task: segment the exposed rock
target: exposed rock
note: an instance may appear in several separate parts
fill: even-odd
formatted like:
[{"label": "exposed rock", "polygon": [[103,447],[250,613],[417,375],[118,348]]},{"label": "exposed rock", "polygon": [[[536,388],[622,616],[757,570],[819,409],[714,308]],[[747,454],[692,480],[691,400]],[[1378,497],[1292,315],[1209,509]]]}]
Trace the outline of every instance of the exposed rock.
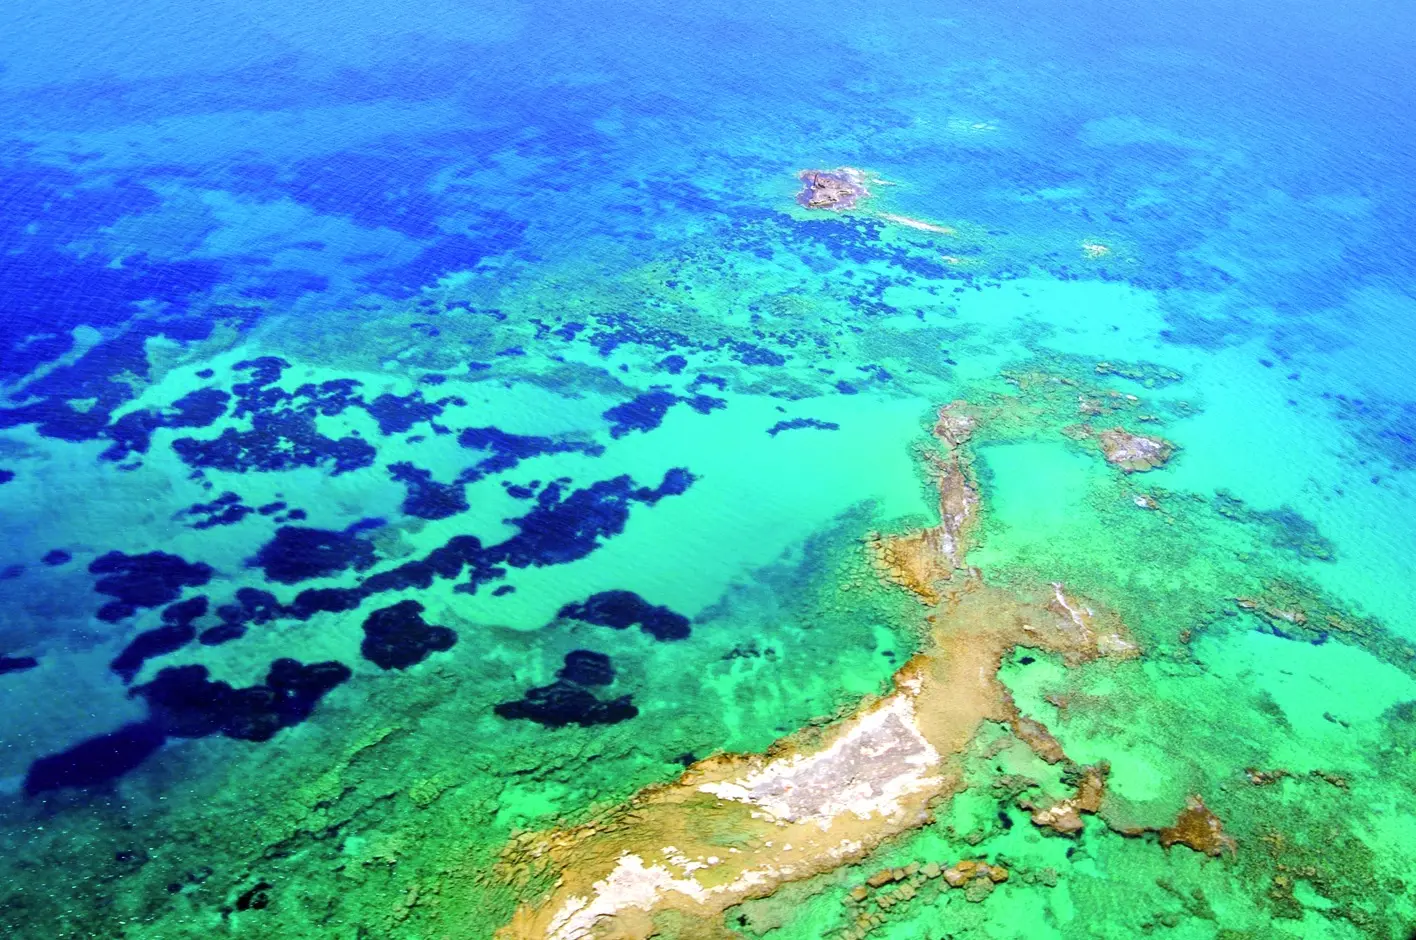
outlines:
[{"label": "exposed rock", "polygon": [[969,440],[978,423],[978,416],[968,404],[960,399],[940,408],[934,430],[935,436],[952,448],[961,446]]},{"label": "exposed rock", "polygon": [[1162,438],[1130,433],[1119,427],[1101,431],[1097,437],[1107,461],[1129,472],[1142,472],[1163,466],[1173,454],[1174,445]]},{"label": "exposed rock", "polygon": [[797,197],[798,203],[809,209],[847,210],[855,208],[857,203],[870,195],[865,186],[865,177],[863,172],[855,168],[844,167],[834,170],[803,170],[797,176],[805,185]]},{"label": "exposed rock", "polygon": [[1047,828],[1066,836],[1076,836],[1083,830],[1084,824],[1075,801],[1068,799],[1033,813],[1031,817],[1032,823],[1040,828]]},{"label": "exposed rock", "polygon": [[1158,833],[1161,844],[1167,848],[1178,843],[1210,856],[1218,856],[1227,851],[1233,855],[1238,847],[1236,841],[1223,830],[1222,822],[1204,803],[1199,795],[1188,797],[1185,809],[1180,812],[1174,825],[1160,829]]},{"label": "exposed rock", "polygon": [[1019,801],[1024,809],[1036,810],[1031,814],[1031,820],[1037,827],[1050,829],[1061,835],[1072,837],[1078,835],[1084,827],[1082,814],[1096,814],[1100,809],[1105,793],[1105,783],[1110,767],[1103,761],[1102,763],[1080,769],[1074,795],[1044,808],[1037,808],[1027,801]]},{"label": "exposed rock", "polygon": [[982,861],[962,860],[943,871],[943,878],[952,888],[965,888],[969,901],[980,901],[991,893],[995,885],[1007,881],[1009,877],[1008,869],[998,866],[994,866]]}]

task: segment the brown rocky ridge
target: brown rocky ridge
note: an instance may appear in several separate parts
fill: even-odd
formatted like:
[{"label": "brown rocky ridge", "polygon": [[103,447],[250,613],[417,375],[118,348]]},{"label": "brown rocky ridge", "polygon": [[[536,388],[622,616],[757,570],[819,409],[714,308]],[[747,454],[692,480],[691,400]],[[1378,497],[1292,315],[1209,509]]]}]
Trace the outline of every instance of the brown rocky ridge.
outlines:
[{"label": "brown rocky ridge", "polygon": [[934,435],[945,447],[945,452],[927,451],[924,458],[932,473],[938,494],[939,525],[885,538],[874,533],[867,539],[876,572],[883,580],[904,587],[931,606],[940,603],[939,585],[950,580],[956,571],[963,569],[969,534],[977,520],[979,496],[972,469],[963,449],[977,424],[977,415],[963,402],[956,401],[939,409]]}]

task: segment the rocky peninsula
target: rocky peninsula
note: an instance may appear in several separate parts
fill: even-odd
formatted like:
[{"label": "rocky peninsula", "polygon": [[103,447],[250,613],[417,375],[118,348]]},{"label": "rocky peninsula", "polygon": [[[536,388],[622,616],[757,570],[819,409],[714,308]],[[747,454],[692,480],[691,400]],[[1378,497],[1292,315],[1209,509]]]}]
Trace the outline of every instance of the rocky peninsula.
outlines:
[{"label": "rocky peninsula", "polygon": [[[712,918],[745,899],[767,896],[782,885],[859,861],[891,837],[924,825],[963,785],[962,755],[987,721],[1006,724],[1045,761],[1065,760],[1059,744],[1039,721],[1021,714],[998,674],[1004,659],[1018,646],[1055,653],[1070,667],[1103,657],[1128,658],[1139,652],[1117,617],[1056,584],[1041,586],[1028,597],[986,585],[976,570],[965,567],[967,531],[980,502],[965,448],[977,420],[963,402],[942,408],[929,461],[941,493],[939,525],[908,535],[871,541],[877,559],[895,559],[879,571],[883,580],[906,586],[932,606],[924,648],[895,673],[890,693],[863,702],[853,713],[825,729],[807,728],[781,740],[763,754],[724,754],[695,762],[676,781],[643,791],[607,816],[577,827],[525,835],[507,848],[504,871],[548,875],[554,884],[542,897],[524,904],[497,936],[502,940],[578,940],[595,937],[646,938],[655,934],[663,917]],[[1036,824],[1066,830],[1075,814],[1099,808],[1105,770],[1082,771],[1078,792],[1068,804],[1040,809]],[[950,867],[950,883],[981,885],[1006,878],[1006,871],[966,860]]]}]

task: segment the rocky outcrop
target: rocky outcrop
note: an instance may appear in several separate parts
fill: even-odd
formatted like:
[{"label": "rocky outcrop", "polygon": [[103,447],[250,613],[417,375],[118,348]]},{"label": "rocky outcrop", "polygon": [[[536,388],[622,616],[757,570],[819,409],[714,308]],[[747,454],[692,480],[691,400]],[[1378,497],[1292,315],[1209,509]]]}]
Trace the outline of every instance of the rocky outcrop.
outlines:
[{"label": "rocky outcrop", "polygon": [[1095,815],[1100,811],[1105,794],[1106,779],[1109,772],[1109,765],[1104,762],[1072,772],[1077,779],[1074,795],[1044,807],[1038,807],[1025,800],[1018,801],[1021,808],[1032,811],[1031,822],[1040,828],[1047,828],[1061,835],[1072,837],[1078,835],[1084,827],[1082,814]]},{"label": "rocky outcrop", "polygon": [[979,422],[979,415],[963,400],[957,400],[940,408],[933,431],[934,435],[951,449],[964,445],[971,437]]},{"label": "rocky outcrop", "polygon": [[1142,472],[1163,466],[1174,452],[1174,445],[1162,438],[1130,433],[1119,427],[1101,431],[1098,435],[1098,440],[1107,461],[1129,472]]},{"label": "rocky outcrop", "polygon": [[[878,870],[850,889],[843,900],[846,924],[836,937],[840,940],[862,940],[884,924],[897,907],[906,906],[917,897],[923,897],[928,904],[938,898],[938,892],[959,889],[967,902],[976,903],[984,901],[998,885],[1010,880],[1012,874],[1008,868],[979,859],[964,859],[952,864],[937,861],[913,862],[906,865]],[[1050,881],[1044,874],[1042,884],[1056,885],[1055,871]],[[1028,873],[1032,883],[1038,883],[1038,874]]]},{"label": "rocky outcrop", "polygon": [[863,172],[855,168],[844,167],[834,170],[820,170],[810,169],[801,171],[797,176],[804,184],[804,188],[797,196],[797,202],[808,209],[846,210],[855,208],[858,203],[871,195],[865,185],[865,177]]},{"label": "rocky outcrop", "polygon": [[1162,846],[1168,848],[1176,844],[1182,844],[1198,852],[1216,857],[1227,852],[1233,855],[1238,847],[1235,839],[1224,831],[1222,822],[1205,804],[1199,795],[1188,797],[1185,808],[1181,810],[1174,824],[1159,830],[1158,835]]}]

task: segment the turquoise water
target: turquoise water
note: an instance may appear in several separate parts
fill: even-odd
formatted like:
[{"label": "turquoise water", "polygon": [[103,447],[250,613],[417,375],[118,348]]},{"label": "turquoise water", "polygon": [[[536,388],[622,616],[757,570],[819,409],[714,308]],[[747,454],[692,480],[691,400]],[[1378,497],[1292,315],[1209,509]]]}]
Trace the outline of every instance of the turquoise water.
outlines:
[{"label": "turquoise water", "polygon": [[[580,822],[716,753],[749,751],[856,707],[921,646],[925,607],[874,576],[861,539],[935,523],[937,498],[922,459],[937,406],[964,398],[986,412],[971,450],[984,504],[970,563],[998,586],[1064,581],[1125,619],[1144,655],[1118,667],[1004,666],[1003,680],[1078,762],[1111,761],[1109,802],[1075,842],[1038,831],[994,779],[983,737],[959,757],[971,786],[918,832],[889,844],[860,871],[934,856],[1012,858],[1020,875],[977,904],[949,892],[890,907],[872,937],[1405,936],[1416,924],[1412,893],[1416,491],[1416,15],[1401,5],[1102,3],[807,8],[739,3],[535,7],[516,0],[398,6],[373,0],[318,8],[250,0],[192,9],[154,0],[60,5],[21,1],[0,11],[0,504],[1,924],[14,937],[489,937],[546,886],[497,865],[518,833]],[[692,927],[660,923],[662,936],[845,936],[841,897],[861,879],[842,869]],[[1219,859],[1119,830],[1167,824],[1199,792],[1239,845]],[[1115,426],[1168,439],[1176,451],[1162,469],[1126,474],[1105,462],[1091,432]],[[871,196],[850,212],[802,208],[798,172],[849,166],[863,170]],[[1056,771],[1020,759],[1010,770],[1057,790]],[[1292,771],[1271,786],[1246,782],[1249,766]]]}]

